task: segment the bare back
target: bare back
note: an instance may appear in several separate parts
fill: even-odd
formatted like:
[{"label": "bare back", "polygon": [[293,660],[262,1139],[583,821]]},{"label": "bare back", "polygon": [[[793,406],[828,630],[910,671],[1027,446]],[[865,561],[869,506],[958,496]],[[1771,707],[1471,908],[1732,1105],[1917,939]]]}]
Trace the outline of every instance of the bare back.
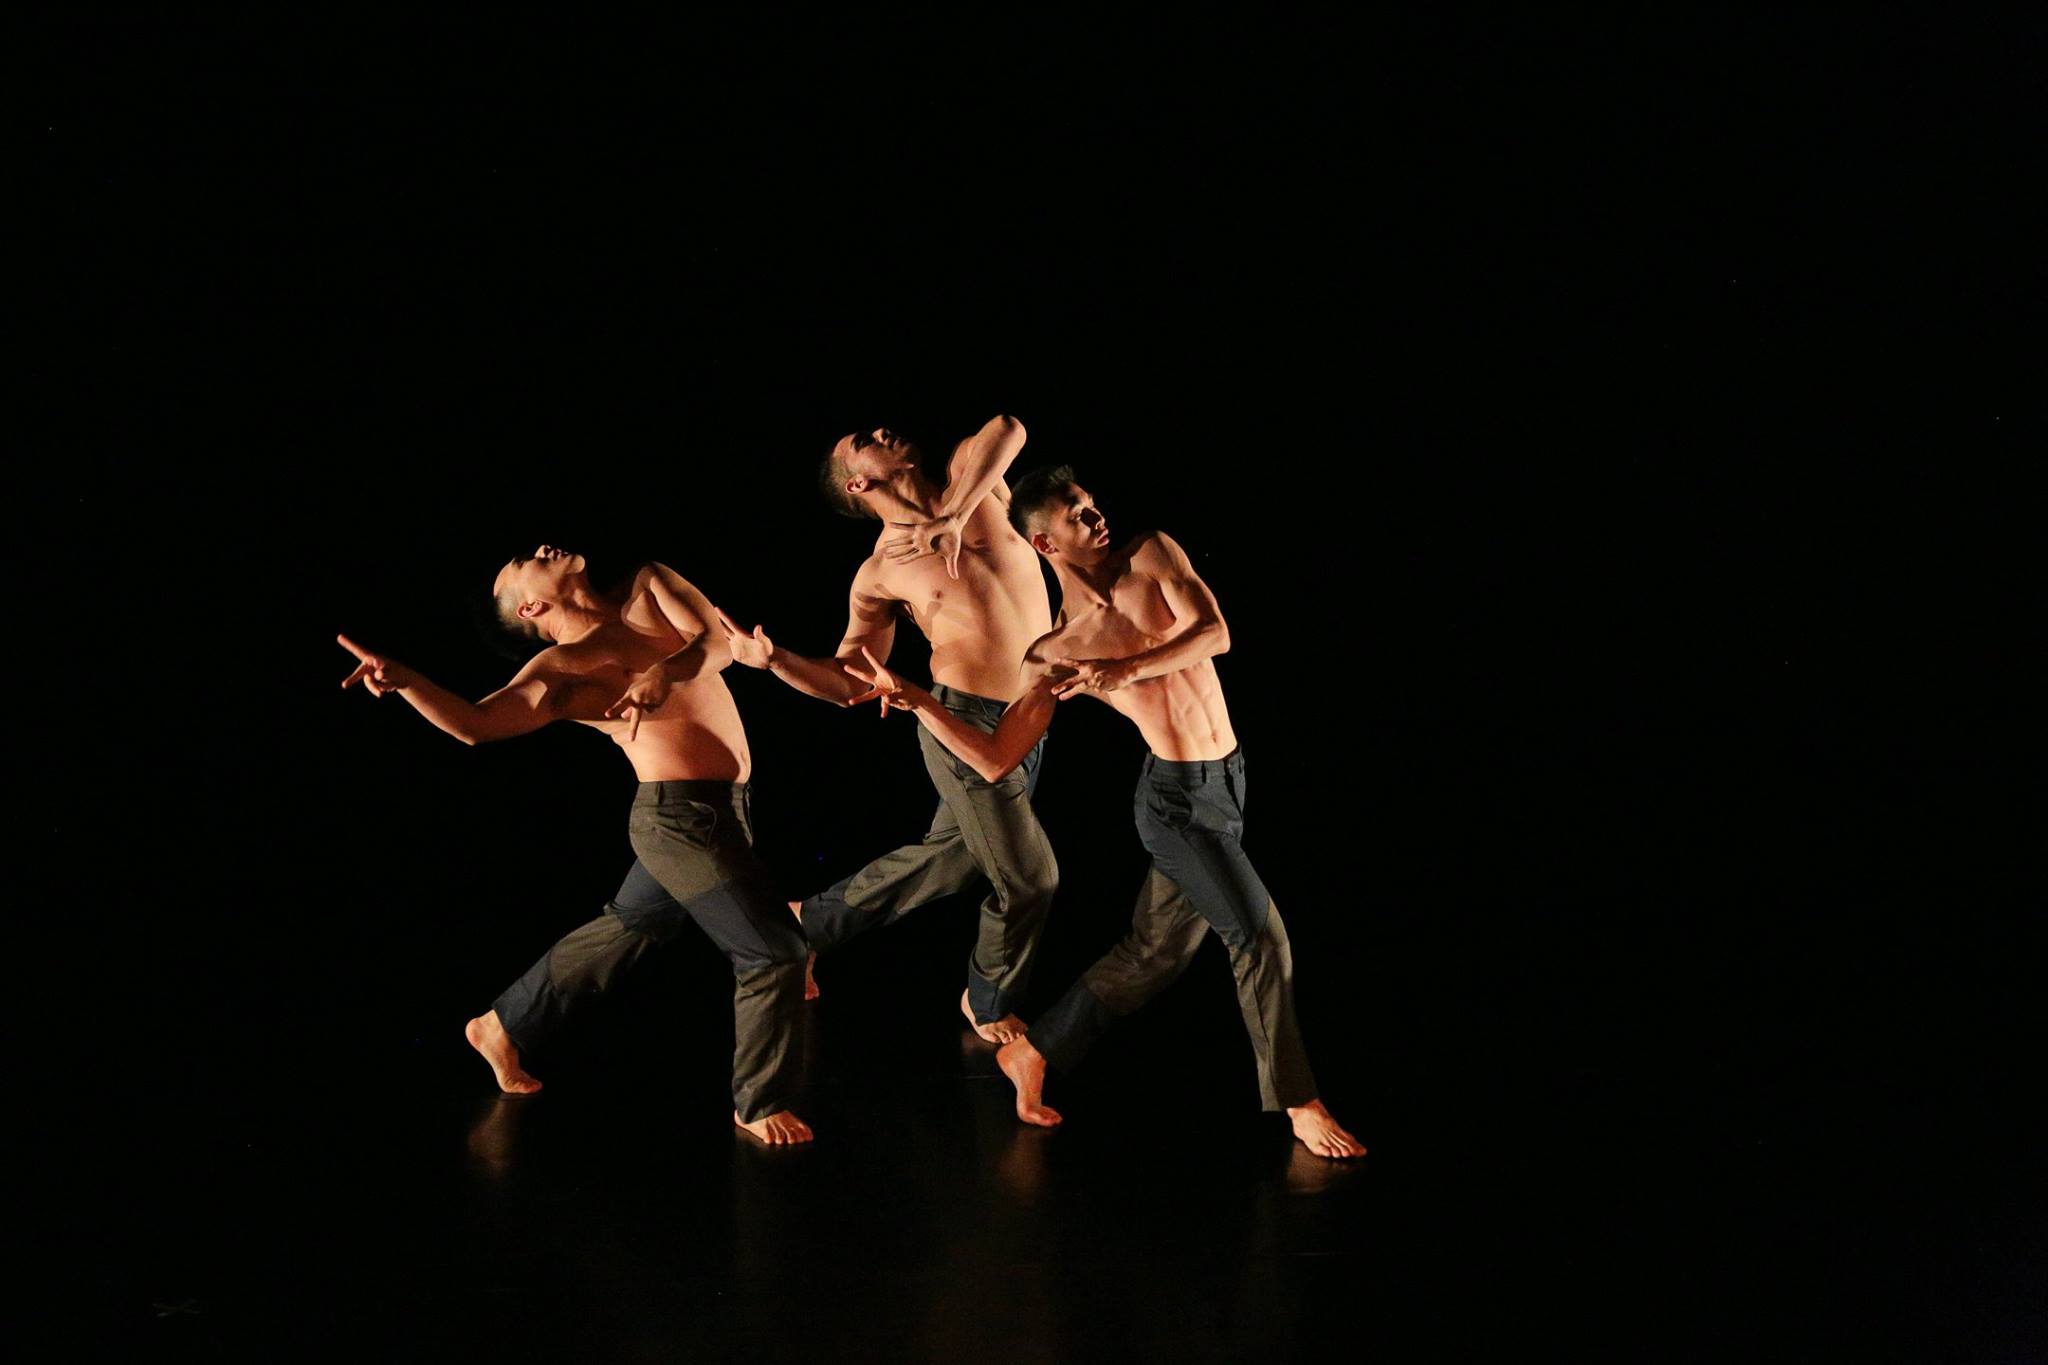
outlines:
[{"label": "bare back", "polygon": [[[1157,536],[1144,536],[1127,546],[1107,602],[1076,610],[1070,601],[1061,628],[1034,644],[1028,663],[1033,672],[1045,669],[1059,659],[1123,659],[1155,647],[1171,637],[1182,623],[1161,584],[1177,570]],[[1177,762],[1226,758],[1237,746],[1214,661],[1206,658],[1190,666],[1161,676],[1133,681],[1111,692],[1090,692],[1135,723],[1154,755]]]},{"label": "bare back", "polygon": [[653,565],[637,574],[621,605],[618,619],[571,643],[551,647],[534,661],[549,671],[576,679],[570,712],[581,722],[609,734],[626,754],[641,781],[710,780],[744,782],[751,777],[751,755],[736,704],[720,673],[729,658],[721,646],[717,663],[687,681],[673,684],[665,703],[641,719],[636,738],[628,740],[629,722],[594,718],[622,694],[634,676],[674,654],[690,642],[683,630],[718,636],[707,602],[701,602],[702,623],[696,622],[702,595],[670,572]]},{"label": "bare back", "polygon": [[878,548],[857,574],[854,593],[887,602],[902,602],[930,644],[933,681],[958,690],[1003,701],[1015,701],[1023,687],[1020,666],[1028,647],[1051,628],[1051,610],[1037,554],[1008,521],[1008,490],[1000,485],[975,508],[964,529],[958,579],[950,577],[941,558],[931,556],[891,563]]}]

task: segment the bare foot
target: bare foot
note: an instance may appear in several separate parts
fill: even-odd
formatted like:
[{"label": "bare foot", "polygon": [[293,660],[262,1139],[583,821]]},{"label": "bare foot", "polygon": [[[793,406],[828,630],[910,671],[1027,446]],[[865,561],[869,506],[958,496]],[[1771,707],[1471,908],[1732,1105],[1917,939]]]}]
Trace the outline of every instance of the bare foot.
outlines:
[{"label": "bare foot", "polygon": [[1309,1151],[1319,1156],[1336,1159],[1355,1158],[1366,1154],[1366,1147],[1339,1125],[1320,1100],[1316,1099],[1303,1106],[1286,1110],[1296,1137]]},{"label": "bare foot", "polygon": [[997,1065],[1016,1087],[1016,1113],[1022,1121],[1037,1126],[1052,1127],[1063,1121],[1058,1113],[1043,1104],[1041,1099],[1047,1064],[1042,1054],[1023,1036],[998,1048],[996,1055]]},{"label": "bare foot", "polygon": [[1014,1013],[991,1023],[983,1023],[977,1020],[970,1004],[967,990],[963,990],[960,1004],[963,1014],[974,1030],[983,1040],[1000,1046],[1025,1036],[1026,1027]]},{"label": "bare foot", "polygon": [[812,1141],[814,1136],[812,1129],[792,1111],[784,1110],[773,1113],[753,1122],[743,1122],[735,1110],[734,1119],[736,1126],[767,1145],[799,1144]]},{"label": "bare foot", "polygon": [[467,1041],[489,1064],[502,1091],[509,1094],[528,1094],[539,1092],[543,1083],[523,1070],[517,1048],[503,1028],[498,1014],[493,1010],[484,1015],[469,1021],[464,1030]]},{"label": "bare foot", "polygon": [[[819,998],[821,993],[814,976],[816,953],[807,954],[805,969],[803,998],[806,1002]],[[801,901],[792,901],[787,904],[801,925],[802,920]]]}]

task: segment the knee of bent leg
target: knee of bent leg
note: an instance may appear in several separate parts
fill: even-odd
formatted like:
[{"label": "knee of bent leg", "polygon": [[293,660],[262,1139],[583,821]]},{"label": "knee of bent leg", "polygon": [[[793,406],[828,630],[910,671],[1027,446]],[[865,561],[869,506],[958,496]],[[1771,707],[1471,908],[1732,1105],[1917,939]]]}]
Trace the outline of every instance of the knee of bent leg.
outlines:
[{"label": "knee of bent leg", "polygon": [[810,953],[807,943],[800,931],[783,935],[778,935],[767,945],[766,958],[772,965],[803,967]]},{"label": "knee of bent leg", "polygon": [[1017,869],[1008,880],[1008,891],[1012,900],[1040,904],[1049,904],[1058,890],[1059,872],[1057,863],[1049,848],[1039,857]]}]

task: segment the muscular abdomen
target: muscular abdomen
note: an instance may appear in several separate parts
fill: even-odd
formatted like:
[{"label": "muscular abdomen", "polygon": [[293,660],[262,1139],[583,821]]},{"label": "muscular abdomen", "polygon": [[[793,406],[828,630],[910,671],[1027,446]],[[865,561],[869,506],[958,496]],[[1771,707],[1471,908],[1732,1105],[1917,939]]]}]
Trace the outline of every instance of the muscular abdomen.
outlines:
[{"label": "muscular abdomen", "polygon": [[1224,758],[1238,746],[1213,662],[1207,660],[1164,677],[1129,684],[1103,698],[1136,723],[1153,754],[1170,761],[1203,761]]}]

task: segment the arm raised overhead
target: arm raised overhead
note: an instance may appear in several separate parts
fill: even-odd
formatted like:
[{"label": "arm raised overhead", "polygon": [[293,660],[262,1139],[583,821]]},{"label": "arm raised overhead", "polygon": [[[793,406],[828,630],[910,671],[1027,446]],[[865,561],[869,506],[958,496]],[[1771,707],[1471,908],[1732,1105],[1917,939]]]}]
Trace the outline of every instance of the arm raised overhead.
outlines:
[{"label": "arm raised overhead", "polygon": [[882,540],[882,552],[892,560],[904,560],[935,553],[944,557],[949,576],[957,579],[963,532],[967,519],[1003,477],[1026,442],[1025,428],[1015,417],[1003,413],[991,419],[975,435],[960,443],[949,464],[948,483],[931,521],[900,523],[900,529]]}]

